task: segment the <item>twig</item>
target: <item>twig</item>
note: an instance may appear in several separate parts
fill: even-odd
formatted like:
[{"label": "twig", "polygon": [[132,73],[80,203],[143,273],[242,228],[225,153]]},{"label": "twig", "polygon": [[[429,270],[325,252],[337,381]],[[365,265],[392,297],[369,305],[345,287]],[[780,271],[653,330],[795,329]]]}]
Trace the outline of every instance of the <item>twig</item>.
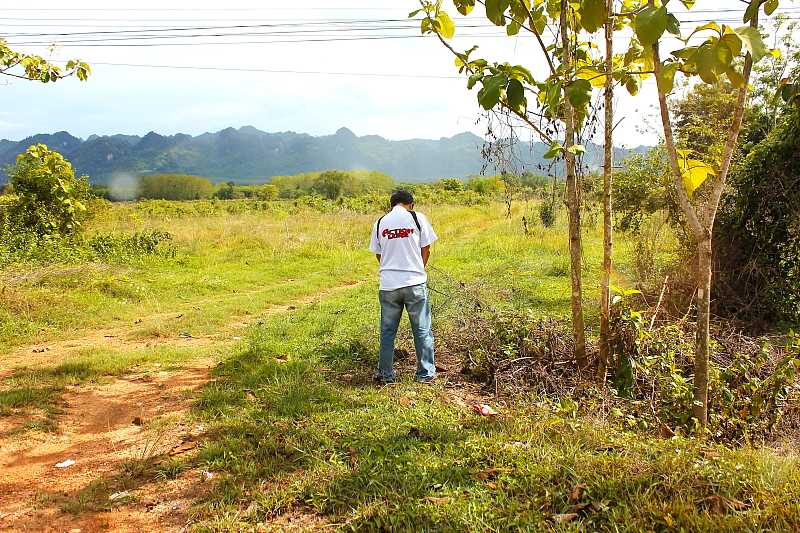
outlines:
[{"label": "twig", "polygon": [[652,331],[656,318],[661,306],[668,283],[669,279],[669,274],[665,278],[656,307],[651,318],[650,324],[648,330],[648,331]]}]

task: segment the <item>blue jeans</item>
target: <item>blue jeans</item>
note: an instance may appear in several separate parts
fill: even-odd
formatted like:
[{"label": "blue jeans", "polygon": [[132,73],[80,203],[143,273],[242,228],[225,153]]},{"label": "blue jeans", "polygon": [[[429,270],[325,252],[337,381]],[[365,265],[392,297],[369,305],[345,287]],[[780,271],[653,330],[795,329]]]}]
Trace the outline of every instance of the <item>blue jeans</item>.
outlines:
[{"label": "blue jeans", "polygon": [[379,301],[381,305],[380,340],[380,350],[377,377],[384,381],[395,381],[395,375],[393,365],[396,333],[402,316],[403,307],[407,310],[413,334],[417,361],[416,380],[425,380],[433,378],[436,374],[434,359],[434,340],[431,327],[431,313],[427,285],[424,283],[389,291],[379,291]]}]

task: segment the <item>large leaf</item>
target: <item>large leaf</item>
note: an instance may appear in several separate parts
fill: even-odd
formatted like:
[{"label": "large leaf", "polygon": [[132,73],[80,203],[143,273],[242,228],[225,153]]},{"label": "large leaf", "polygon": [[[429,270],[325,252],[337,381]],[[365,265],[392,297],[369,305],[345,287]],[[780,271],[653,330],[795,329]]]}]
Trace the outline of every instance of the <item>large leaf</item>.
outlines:
[{"label": "large leaf", "polygon": [[587,80],[596,88],[601,88],[605,86],[606,81],[606,77],[605,73],[597,68],[590,66],[583,66],[578,69],[576,76],[581,79]]},{"label": "large leaf", "polygon": [[760,61],[763,57],[769,53],[758,30],[758,29],[747,26],[745,26],[734,29],[735,33],[740,37],[744,45],[751,54],[754,62]]},{"label": "large leaf", "polygon": [[510,108],[518,114],[524,114],[527,107],[527,100],[525,96],[523,86],[519,80],[515,79],[510,79],[507,88],[507,100]]},{"label": "large leaf", "polygon": [[649,6],[638,14],[634,21],[634,28],[637,36],[642,45],[647,46],[651,46],[659,40],[667,28],[668,22],[668,13],[665,7],[659,7]]},{"label": "large leaf", "polygon": [[543,159],[552,159],[558,156],[562,152],[563,148],[561,144],[557,142],[553,142],[550,146],[548,150],[543,154]]},{"label": "large leaf", "polygon": [[676,62],[668,62],[670,63],[663,64],[658,75],[656,76],[658,89],[662,94],[667,94],[671,93],[674,87],[674,81],[675,75],[680,65]]},{"label": "large leaf", "polygon": [[606,18],[606,4],[605,0],[581,0],[580,14],[581,18],[581,24],[586,31],[590,33],[594,33],[604,25]]},{"label": "large leaf", "polygon": [[439,32],[441,36],[447,39],[453,38],[455,31],[455,24],[446,12],[440,10],[437,15],[436,19],[439,23]]},{"label": "large leaf", "polygon": [[499,102],[501,95],[501,91],[504,89],[508,82],[508,78],[503,74],[497,74],[497,75],[486,77],[482,80],[483,85],[482,89],[478,92],[477,98],[479,103],[484,109],[489,110],[493,108]]},{"label": "large leaf", "polygon": [[586,80],[578,79],[571,82],[565,89],[566,95],[570,102],[576,109],[581,110],[585,109],[588,105],[591,99],[592,88],[591,83]]},{"label": "large leaf", "polygon": [[718,62],[714,48],[711,44],[707,43],[700,46],[693,58],[700,78],[706,83],[711,84],[716,83],[717,79],[717,70]]},{"label": "large leaf", "polygon": [[492,23],[498,26],[504,26],[506,21],[504,14],[509,5],[509,0],[486,0],[485,2],[486,16]]},{"label": "large leaf", "polygon": [[691,199],[696,190],[710,177],[715,176],[715,171],[713,167],[699,160],[685,158],[678,161],[681,168],[683,183],[687,193]]}]

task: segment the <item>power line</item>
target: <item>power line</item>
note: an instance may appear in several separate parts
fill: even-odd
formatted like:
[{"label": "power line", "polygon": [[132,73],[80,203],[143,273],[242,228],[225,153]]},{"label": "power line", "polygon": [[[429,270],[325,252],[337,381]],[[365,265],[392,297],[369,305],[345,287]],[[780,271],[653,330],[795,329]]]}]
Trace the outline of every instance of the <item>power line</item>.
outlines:
[{"label": "power line", "polygon": [[263,73],[318,75],[350,76],[359,77],[431,79],[465,80],[464,76],[450,75],[387,73],[346,72],[332,71],[302,71],[286,69],[272,69],[206,66],[168,65],[140,64],[123,63],[91,62],[92,65],[122,67],[145,68],[180,70],[194,70]]}]

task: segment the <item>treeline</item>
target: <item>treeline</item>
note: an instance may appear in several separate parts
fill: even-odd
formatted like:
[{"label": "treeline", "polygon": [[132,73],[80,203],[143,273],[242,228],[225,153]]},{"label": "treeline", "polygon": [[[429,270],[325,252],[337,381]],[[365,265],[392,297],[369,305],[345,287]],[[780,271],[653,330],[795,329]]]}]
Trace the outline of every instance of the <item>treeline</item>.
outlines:
[{"label": "treeline", "polygon": [[123,190],[108,186],[93,186],[92,191],[96,196],[113,201],[134,199],[186,201],[216,198],[222,200],[245,199],[272,200],[279,199],[296,199],[308,196],[314,196],[329,200],[384,194],[398,188],[413,189],[424,195],[433,191],[462,192],[471,192],[481,196],[503,195],[512,192],[544,190],[550,182],[548,178],[527,173],[520,175],[473,176],[466,180],[447,178],[431,183],[397,183],[392,177],[377,171],[356,170],[352,171],[327,170],[272,177],[269,183],[250,185],[239,185],[231,181],[215,185],[208,178],[184,174],[157,174],[140,177],[137,182]]}]

